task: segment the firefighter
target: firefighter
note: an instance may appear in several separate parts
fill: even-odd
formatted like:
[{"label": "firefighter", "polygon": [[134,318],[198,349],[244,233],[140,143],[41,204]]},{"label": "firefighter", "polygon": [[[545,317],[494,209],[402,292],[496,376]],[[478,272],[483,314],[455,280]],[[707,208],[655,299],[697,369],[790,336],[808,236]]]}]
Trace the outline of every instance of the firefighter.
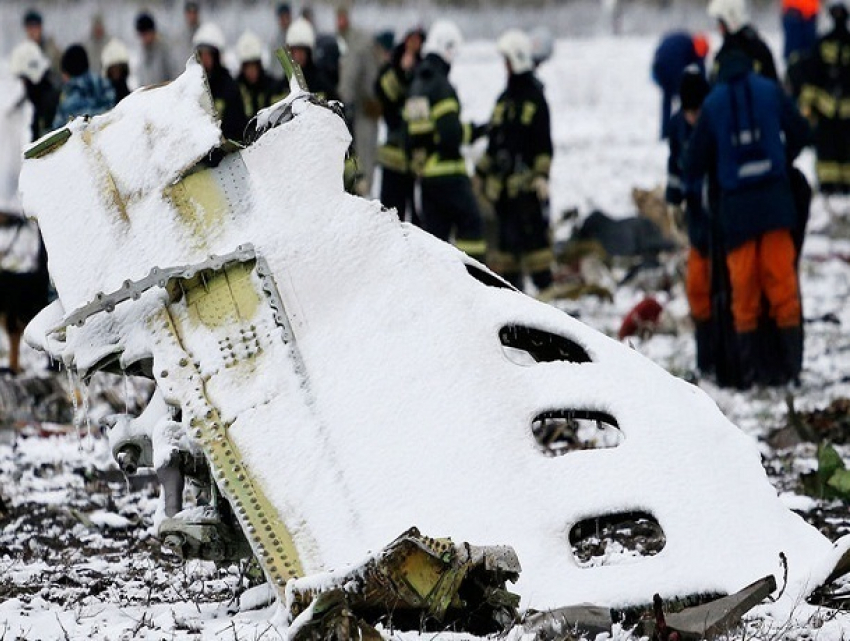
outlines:
[{"label": "firefighter", "polygon": [[652,78],[662,91],[661,138],[666,140],[669,135],[669,123],[673,107],[673,102],[678,96],[679,85],[684,69],[693,63],[704,68],[704,60],[708,52],[708,42],[704,34],[691,34],[685,31],[677,31],[664,35],[655,52],[652,67]]},{"label": "firefighter", "polygon": [[670,123],[668,173],[665,198],[668,203],[676,208],[684,205],[690,247],[687,261],[686,292],[691,314],[695,327],[697,369],[704,374],[710,374],[714,369],[714,352],[712,336],[711,290],[710,231],[708,216],[703,200],[703,179],[688,181],[683,178],[681,165],[687,146],[700,112],[703,101],[709,90],[709,86],[702,69],[695,64],[685,69],[679,85],[680,108],[672,117]]},{"label": "firefighter", "polygon": [[323,72],[317,67],[313,57],[316,40],[315,30],[309,21],[301,17],[293,21],[286,32],[286,40],[294,61],[301,67],[309,91],[326,100],[339,100],[335,87]]},{"label": "firefighter", "polygon": [[267,74],[262,62],[263,48],[263,42],[253,31],[245,31],[237,42],[237,54],[240,65],[240,72],[237,78],[245,113],[248,119],[253,118],[258,112],[283,98],[288,92],[283,82],[276,79]]},{"label": "firefighter", "polygon": [[415,29],[407,33],[402,42],[393,50],[390,60],[381,68],[375,87],[375,92],[382,106],[382,114],[387,128],[386,141],[378,148],[377,159],[382,171],[380,200],[386,207],[395,208],[400,219],[421,226],[414,200],[415,177],[410,170],[405,148],[406,124],[403,115],[403,109],[414,70],[421,59],[421,50],[425,35],[421,29]]},{"label": "firefighter", "polygon": [[752,61],[754,70],[761,75],[773,81],[778,81],[778,75],[772,53],[767,45],[755,29],[750,24],[745,0],[711,0],[708,6],[708,15],[718,21],[718,27],[723,38],[723,43],[715,58],[712,79],[716,78],[720,67],[727,56],[731,55],[736,51],[743,51]]},{"label": "firefighter", "polygon": [[850,32],[848,28],[848,8],[843,2],[831,3],[829,10],[834,24],[832,29],[818,40],[811,63],[810,77],[803,87],[800,100],[801,109],[814,125],[817,160],[816,168],[821,192],[828,195],[850,193]]},{"label": "firefighter", "polygon": [[216,24],[207,21],[198,29],[193,40],[200,62],[205,71],[216,111],[221,121],[221,130],[224,137],[237,142],[242,140],[247,123],[247,119],[238,85],[229,72],[222,64],[221,53],[225,47],[224,34]]},{"label": "firefighter", "polygon": [[129,71],[129,52],[124,43],[116,38],[112,38],[103,49],[101,56],[101,66],[103,75],[112,84],[115,95],[116,104],[125,98],[130,92],[128,85]]},{"label": "firefighter", "polygon": [[454,232],[455,246],[472,257],[483,260],[486,252],[482,220],[461,152],[461,144],[472,142],[473,134],[483,133],[483,129],[461,124],[459,98],[448,77],[453,59],[462,43],[462,34],[455,23],[440,19],[430,28],[422,49],[424,57],[414,73],[404,111],[408,129],[407,145],[412,169],[420,179],[423,226],[427,231],[444,241],[448,241]]},{"label": "firefighter", "polygon": [[533,74],[532,42],[524,32],[512,28],[498,39],[497,48],[504,58],[508,74],[507,88],[498,98],[490,123],[487,151],[477,165],[477,171],[483,180],[485,197],[493,203],[498,225],[498,247],[491,260],[493,269],[518,288],[522,289],[524,271],[528,272],[539,291],[552,285],[552,264],[554,256],[551,247],[548,214],[549,174],[553,148],[551,139],[549,110],[542,87]]},{"label": "firefighter", "polygon": [[[802,365],[803,346],[799,289],[796,267],[796,249],[791,232],[797,224],[797,213],[788,170],[788,159],[794,159],[808,142],[809,133],[807,123],[779,85],[755,73],[750,58],[741,51],[726,55],[720,67],[717,84],[706,99],[685,156],[684,177],[693,181],[713,170],[720,190],[718,209],[731,285],[732,311],[742,372],[742,386],[746,387],[755,382],[772,385],[798,380]],[[770,316],[778,328],[780,357],[776,371],[769,367],[758,349],[758,327],[763,299],[767,301]]]}]

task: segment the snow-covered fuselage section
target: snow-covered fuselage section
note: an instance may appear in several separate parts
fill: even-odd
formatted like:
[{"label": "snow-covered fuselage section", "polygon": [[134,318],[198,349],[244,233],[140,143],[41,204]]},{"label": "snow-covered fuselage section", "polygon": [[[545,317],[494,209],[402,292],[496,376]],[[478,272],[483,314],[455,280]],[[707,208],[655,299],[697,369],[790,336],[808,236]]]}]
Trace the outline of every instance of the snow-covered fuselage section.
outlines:
[{"label": "snow-covered fuselage section", "polygon": [[[287,577],[345,567],[410,527],[475,543],[509,544],[515,548],[523,569],[516,590],[536,609],[586,602],[610,606],[646,603],[656,591],[666,597],[705,593],[731,593],[770,573],[783,580],[780,552],[787,556],[788,584],[781,601],[789,607],[824,580],[847,545],[835,546],[780,503],[761,466],[757,449],[700,390],[666,373],[642,356],[560,312],[515,291],[479,264],[371,202],[343,191],[343,162],[351,138],[336,112],[297,92],[261,116],[259,138],[245,149],[232,151],[214,166],[204,162],[222,143],[200,68],[192,63],[175,83],[134,93],[107,115],[69,123],[70,137],[56,148],[25,161],[21,179],[24,207],[41,225],[60,302],[31,325],[28,335],[83,375],[107,364],[153,375],[166,408],[145,423],[156,423],[148,465],[165,466],[177,450],[204,457],[264,569],[281,592]],[[569,542],[572,529],[588,519],[626,513],[649,514],[662,527],[665,543],[660,553],[593,567],[578,562]],[[615,446],[550,456],[539,448],[531,427],[555,416],[603,422],[620,435]]]}]

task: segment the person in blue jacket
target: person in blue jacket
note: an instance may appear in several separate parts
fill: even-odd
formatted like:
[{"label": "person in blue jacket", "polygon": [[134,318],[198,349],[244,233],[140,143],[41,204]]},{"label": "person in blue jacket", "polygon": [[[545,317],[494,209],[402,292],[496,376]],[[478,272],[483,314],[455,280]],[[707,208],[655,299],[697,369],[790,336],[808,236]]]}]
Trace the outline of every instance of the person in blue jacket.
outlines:
[{"label": "person in blue jacket", "polygon": [[669,123],[673,107],[674,100],[678,97],[679,85],[683,72],[688,65],[697,64],[704,72],[704,60],[708,52],[708,43],[704,35],[700,34],[693,35],[684,31],[677,31],[666,34],[662,39],[655,52],[652,67],[652,77],[655,83],[662,89],[661,139],[667,139],[669,134]]},{"label": "person in blue jacket", "polygon": [[115,105],[115,94],[111,83],[104,78],[93,73],[89,69],[88,55],[82,45],[73,44],[64,52],[61,62],[64,83],[53,123],[53,128],[64,126],[72,117],[85,115],[92,116],[106,112]]},{"label": "person in blue jacket", "polygon": [[[715,176],[719,189],[718,214],[722,231],[731,286],[733,316],[744,386],[757,382],[770,385],[797,381],[801,370],[803,349],[800,299],[796,265],[797,251],[792,234],[799,223],[789,175],[789,164],[810,141],[809,125],[778,84],[755,73],[751,58],[741,52],[729,53],[719,70],[717,83],[705,101],[683,163],[685,179],[695,180],[710,172]],[[779,332],[781,371],[770,371],[758,354],[757,333],[764,300]]]}]

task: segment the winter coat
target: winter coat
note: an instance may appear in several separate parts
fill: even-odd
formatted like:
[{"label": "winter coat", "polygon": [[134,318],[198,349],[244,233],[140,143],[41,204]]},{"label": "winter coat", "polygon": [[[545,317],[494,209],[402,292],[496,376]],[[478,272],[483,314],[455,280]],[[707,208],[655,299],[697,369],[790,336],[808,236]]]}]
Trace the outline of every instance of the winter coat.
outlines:
[{"label": "winter coat", "polygon": [[139,85],[144,86],[159,84],[171,80],[176,76],[173,72],[169,48],[163,39],[158,36],[150,47],[142,47],[138,65],[135,69]]},{"label": "winter coat", "polygon": [[682,165],[694,128],[685,118],[684,113],[680,110],[675,113],[671,119],[670,126],[667,186],[665,192],[665,200],[669,203],[678,206],[686,202],[687,230],[690,245],[704,254],[708,254],[710,237],[710,222],[703,203],[703,192],[704,180],[700,178],[688,180],[683,176]]},{"label": "winter coat", "polygon": [[845,23],[839,23],[833,29],[818,40],[811,59],[807,67],[807,77],[803,86],[800,98],[800,106],[802,111],[813,116],[831,119],[838,118],[846,121],[850,119],[850,32]]},{"label": "winter coat", "polygon": [[712,170],[715,174],[720,188],[719,216],[727,249],[732,249],[771,230],[796,228],[798,220],[787,170],[788,163],[809,143],[810,133],[807,123],[778,84],[754,73],[748,58],[739,54],[724,63],[718,83],[705,100],[683,164],[685,180],[696,180]]},{"label": "winter coat", "polygon": [[752,26],[746,25],[734,33],[728,34],[724,39],[723,44],[715,57],[714,65],[712,73],[712,80],[717,81],[723,64],[737,52],[743,53],[752,60],[753,69],[759,74],[771,80],[778,82],[778,76],[773,56],[769,48]]},{"label": "winter coat", "polygon": [[26,79],[25,84],[27,97],[33,108],[33,113],[30,127],[31,133],[31,140],[34,141],[40,138],[52,129],[60,96],[60,92],[52,81],[52,74],[44,74],[40,83],[34,84]]},{"label": "winter coat", "polygon": [[112,85],[104,78],[87,71],[86,73],[69,79],[63,86],[56,113],[53,123],[53,128],[63,127],[71,118],[84,115],[93,116],[106,112],[115,105],[115,95]]},{"label": "winter coat", "polygon": [[248,121],[239,87],[237,83],[226,69],[219,63],[206,75],[215,107],[221,121],[221,130],[224,137],[237,142],[242,141]]},{"label": "winter coat", "polygon": [[336,88],[324,71],[317,66],[311,55],[307,64],[302,67],[304,78],[310,92],[325,100],[339,100],[339,96],[337,92]]},{"label": "winter coat", "polygon": [[261,69],[260,76],[255,84],[249,84],[241,72],[237,79],[246,117],[250,120],[261,110],[280,100],[288,94],[288,88],[283,81],[271,77]]},{"label": "winter coat", "polygon": [[407,137],[408,153],[414,172],[424,179],[448,176],[467,176],[466,165],[461,153],[461,145],[470,140],[472,131],[460,121],[460,105],[457,93],[448,78],[450,65],[437,55],[432,53],[427,55],[415,70],[405,106],[405,118],[407,122]]},{"label": "winter coat", "polygon": [[531,72],[510,75],[505,91],[499,96],[491,118],[487,150],[477,165],[477,170],[485,179],[485,192],[490,200],[514,199],[524,193],[533,191],[532,183],[538,176],[548,180],[553,150],[550,126],[550,113],[542,87]]},{"label": "winter coat", "polygon": [[408,161],[405,150],[406,128],[403,111],[414,69],[406,70],[400,65],[405,45],[401,43],[394,51],[392,59],[381,68],[375,83],[374,91],[381,105],[382,114],[387,130],[385,143],[379,148],[377,157],[380,165],[397,172],[405,174],[408,170]]},{"label": "winter coat", "polygon": [[346,48],[345,54],[341,56],[339,63],[339,84],[338,93],[343,103],[352,109],[355,117],[359,118],[363,117],[375,120],[380,116],[380,106],[374,91],[375,82],[378,76],[379,66],[376,50],[372,37],[365,32],[358,29],[350,28],[344,37]]},{"label": "winter coat", "polygon": [[106,35],[101,38],[90,38],[85,42],[84,47],[88,56],[90,71],[97,74],[101,74],[102,68],[101,58],[102,56],[102,52],[110,38]]},{"label": "winter coat", "polygon": [[704,61],[697,53],[695,49],[692,35],[684,31],[676,31],[664,36],[656,49],[652,66],[652,76],[654,81],[667,92],[677,96],[682,73],[686,67],[696,63],[704,74]]}]

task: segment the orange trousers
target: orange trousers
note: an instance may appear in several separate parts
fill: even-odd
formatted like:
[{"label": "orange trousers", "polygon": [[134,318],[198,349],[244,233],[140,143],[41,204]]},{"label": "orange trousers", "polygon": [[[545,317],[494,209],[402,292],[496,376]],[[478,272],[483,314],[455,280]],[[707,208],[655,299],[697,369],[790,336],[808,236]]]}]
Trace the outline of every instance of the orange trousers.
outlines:
[{"label": "orange trousers", "polygon": [[740,333],[752,331],[757,328],[763,296],[768,300],[770,314],[779,328],[800,326],[801,320],[801,309],[797,275],[795,267],[796,252],[789,229],[770,231],[728,252],[727,259],[732,291],[732,312],[736,331]]},{"label": "orange trousers", "polygon": [[687,268],[685,285],[687,297],[692,317],[696,321],[709,321],[711,316],[711,263],[709,258],[696,249],[692,247],[689,252],[687,263]]}]

